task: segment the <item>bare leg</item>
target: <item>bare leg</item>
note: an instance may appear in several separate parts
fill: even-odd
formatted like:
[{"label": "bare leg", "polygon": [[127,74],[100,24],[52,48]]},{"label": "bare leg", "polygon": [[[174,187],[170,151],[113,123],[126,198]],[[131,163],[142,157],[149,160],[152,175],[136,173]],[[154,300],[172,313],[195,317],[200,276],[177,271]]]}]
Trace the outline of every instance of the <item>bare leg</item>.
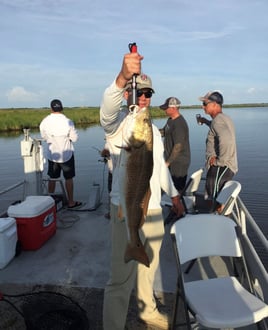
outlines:
[{"label": "bare leg", "polygon": [[73,180],[72,178],[70,179],[65,180],[65,186],[67,194],[68,200],[68,206],[73,206],[75,203],[73,199]]},{"label": "bare leg", "polygon": [[52,180],[49,180],[48,185],[48,192],[50,193],[54,193],[56,185],[56,181]]}]

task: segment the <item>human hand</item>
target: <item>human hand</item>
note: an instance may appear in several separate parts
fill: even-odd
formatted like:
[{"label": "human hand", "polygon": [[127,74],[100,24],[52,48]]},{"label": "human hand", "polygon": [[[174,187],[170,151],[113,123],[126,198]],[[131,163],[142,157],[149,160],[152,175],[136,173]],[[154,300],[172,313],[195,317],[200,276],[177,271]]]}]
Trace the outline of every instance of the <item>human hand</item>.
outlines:
[{"label": "human hand", "polygon": [[216,165],[216,158],[217,160],[216,156],[212,156],[211,158],[210,156],[209,163],[210,166]]},{"label": "human hand", "polygon": [[209,123],[208,122],[206,118],[201,116],[199,119],[199,122],[201,125]]},{"label": "human hand", "polygon": [[198,124],[198,125],[202,125],[203,124],[202,120],[203,116],[202,118],[200,114],[196,114],[196,120]]},{"label": "human hand", "polygon": [[164,137],[165,133],[164,135],[164,128],[159,128],[159,131],[161,135],[161,137]]},{"label": "human hand", "polygon": [[131,79],[134,74],[140,74],[141,70],[141,61],[143,60],[143,56],[142,56],[138,53],[129,53],[124,56],[122,65],[121,70],[116,80],[116,83],[119,88],[124,88],[129,80]]},{"label": "human hand", "polygon": [[109,157],[110,155],[110,153],[108,149],[103,149],[101,152],[101,156],[104,157]]},{"label": "human hand", "polygon": [[176,196],[171,198],[172,202],[172,210],[175,214],[176,212],[177,217],[181,217],[185,215],[185,209],[179,195]]}]

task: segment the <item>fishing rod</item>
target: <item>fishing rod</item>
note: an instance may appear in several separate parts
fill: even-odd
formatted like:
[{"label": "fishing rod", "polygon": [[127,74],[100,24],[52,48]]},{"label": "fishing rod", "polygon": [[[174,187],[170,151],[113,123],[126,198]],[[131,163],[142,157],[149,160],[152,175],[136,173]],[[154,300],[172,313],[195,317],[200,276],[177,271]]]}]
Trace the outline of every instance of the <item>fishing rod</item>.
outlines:
[{"label": "fishing rod", "polygon": [[[137,97],[136,90],[137,92],[136,78],[138,74],[133,74],[132,79],[131,86],[132,84],[132,105],[136,105],[137,103]],[[128,46],[131,53],[137,53],[137,46],[135,42],[133,43],[129,43],[129,45]]]},{"label": "fishing rod", "polygon": [[94,146],[92,146],[93,149],[97,151],[102,158],[103,159],[99,159],[98,162],[104,162],[106,165],[107,161],[108,163],[109,157],[108,155],[102,155],[102,150],[101,150],[98,148]]}]

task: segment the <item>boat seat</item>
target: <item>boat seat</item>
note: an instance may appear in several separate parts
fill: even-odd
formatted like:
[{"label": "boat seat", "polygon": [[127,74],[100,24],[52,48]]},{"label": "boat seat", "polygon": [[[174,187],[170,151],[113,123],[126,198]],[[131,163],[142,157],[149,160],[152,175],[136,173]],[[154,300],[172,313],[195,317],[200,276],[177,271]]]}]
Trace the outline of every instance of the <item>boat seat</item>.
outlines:
[{"label": "boat seat", "polygon": [[[217,210],[217,213],[221,215],[229,216],[231,214],[237,198],[241,190],[241,185],[239,182],[231,180],[231,181],[226,182],[224,186],[218,195],[216,199],[217,203],[222,206],[222,208]],[[214,205],[210,205],[207,208],[199,209],[195,205],[196,209],[195,215],[197,213],[212,213],[216,211]],[[196,259],[193,259],[189,264],[185,271],[186,274],[189,273],[196,261]]]},{"label": "boat seat", "polygon": [[[191,330],[191,323],[198,323],[201,327],[212,328],[237,328],[257,324],[268,317],[268,305],[255,294],[250,276],[245,259],[240,238],[241,234],[240,229],[233,220],[226,216],[211,214],[199,214],[197,215],[188,215],[184,218],[177,221],[171,227],[171,236],[176,259],[178,274],[176,296],[173,310],[172,329],[176,328],[181,325]],[[204,278],[193,279],[193,275],[189,281],[185,282],[182,266],[187,262],[203,257],[209,257],[212,256],[226,256],[234,259],[231,265],[235,265],[239,259],[240,270],[239,275],[234,268],[233,274],[237,275],[226,275],[219,277]],[[178,314],[178,305],[183,307]]]},{"label": "boat seat", "polygon": [[[183,190],[180,194],[183,203],[185,208],[186,212],[189,213],[194,210],[195,200],[195,195],[198,190],[202,176],[203,172],[203,168],[200,168],[200,169],[194,172],[189,179],[186,184],[184,189]],[[162,197],[161,201],[161,205],[171,207],[172,203],[169,197],[165,194]]]}]

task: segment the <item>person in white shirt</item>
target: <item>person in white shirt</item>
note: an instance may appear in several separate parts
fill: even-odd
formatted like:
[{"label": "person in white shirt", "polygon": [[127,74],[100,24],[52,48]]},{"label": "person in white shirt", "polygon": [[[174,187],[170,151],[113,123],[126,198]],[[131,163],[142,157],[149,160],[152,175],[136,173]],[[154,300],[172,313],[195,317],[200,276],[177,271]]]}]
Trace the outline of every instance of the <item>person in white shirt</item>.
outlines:
[{"label": "person in white shirt", "polygon": [[122,67],[114,82],[105,90],[100,110],[100,121],[103,128],[113,164],[113,174],[110,211],[111,215],[111,261],[110,278],[105,289],[103,311],[103,324],[104,330],[124,330],[125,326],[130,296],[136,282],[138,311],[140,319],[148,324],[166,329],[168,328],[168,316],[158,311],[155,300],[153,286],[155,273],[159,264],[159,254],[164,232],[164,225],[161,204],[161,188],[172,198],[174,209],[179,216],[185,211],[180,201],[178,192],[175,188],[164,158],[164,149],[160,133],[157,127],[153,124],[153,160],[154,164],[153,173],[150,180],[151,197],[150,198],[146,220],[140,231],[147,254],[151,263],[149,268],[142,264],[135,261],[124,262],[124,254],[127,243],[127,234],[126,223],[119,215],[120,198],[119,183],[120,148],[123,144],[123,129],[129,112],[128,107],[122,107],[122,102],[125,98],[130,106],[132,98],[131,80],[133,74],[139,74],[136,78],[137,90],[137,103],[140,108],[149,107],[152,95],[154,92],[150,78],[144,74],[140,74],[142,56],[137,53],[129,53],[124,56]]},{"label": "person in white shirt", "polygon": [[55,179],[59,179],[62,170],[65,181],[65,185],[68,201],[68,208],[73,208],[81,206],[82,202],[74,201],[73,194],[73,177],[75,177],[75,169],[74,148],[73,143],[77,141],[78,135],[73,122],[62,113],[63,109],[61,101],[57,99],[51,100],[51,114],[43,119],[39,127],[41,136],[47,143],[48,175],[50,178],[48,185],[48,192],[54,194],[56,183]]}]

